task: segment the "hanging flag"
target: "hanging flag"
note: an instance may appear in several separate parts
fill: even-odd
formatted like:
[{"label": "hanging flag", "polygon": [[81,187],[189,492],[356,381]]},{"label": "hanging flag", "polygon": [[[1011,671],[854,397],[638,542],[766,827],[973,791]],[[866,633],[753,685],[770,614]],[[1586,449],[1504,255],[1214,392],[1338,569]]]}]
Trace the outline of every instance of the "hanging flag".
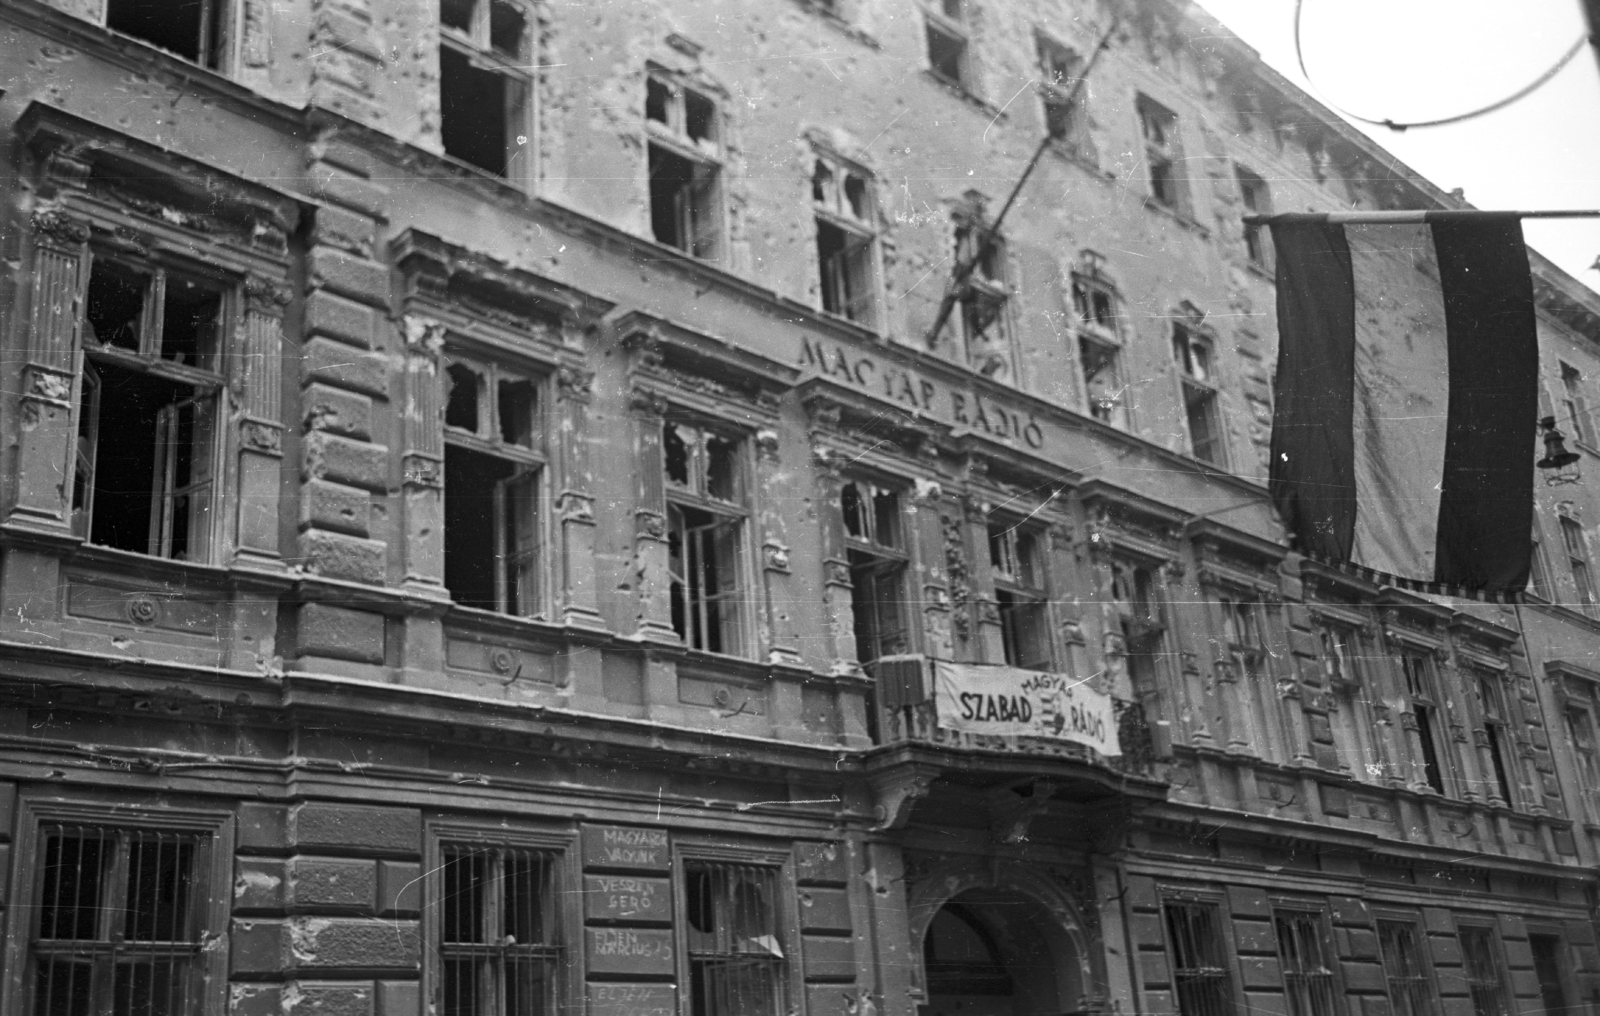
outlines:
[{"label": "hanging flag", "polygon": [[1269,220],[1277,256],[1277,308],[1280,337],[1270,471],[1273,498],[1300,549],[1315,558],[1355,566],[1404,587],[1497,598],[1523,591],[1530,571],[1537,409],[1538,357],[1532,284],[1520,219],[1514,214],[1474,212],[1278,215]]}]

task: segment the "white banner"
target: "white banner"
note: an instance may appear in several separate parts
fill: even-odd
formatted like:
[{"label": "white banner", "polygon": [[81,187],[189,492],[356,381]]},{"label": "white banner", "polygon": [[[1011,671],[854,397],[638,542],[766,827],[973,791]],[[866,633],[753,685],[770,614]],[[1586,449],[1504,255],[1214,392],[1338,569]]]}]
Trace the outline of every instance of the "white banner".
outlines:
[{"label": "white banner", "polygon": [[1001,666],[965,664],[935,661],[937,722],[940,727],[975,734],[1027,736],[1065,740],[1089,746],[1104,756],[1121,755],[1112,697],[1065,676]]}]

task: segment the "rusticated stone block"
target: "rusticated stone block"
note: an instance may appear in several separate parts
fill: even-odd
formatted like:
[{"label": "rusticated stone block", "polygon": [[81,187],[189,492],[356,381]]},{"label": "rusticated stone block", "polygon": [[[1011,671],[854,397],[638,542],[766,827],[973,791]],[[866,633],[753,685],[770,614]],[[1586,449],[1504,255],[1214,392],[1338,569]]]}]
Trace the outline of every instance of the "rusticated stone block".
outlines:
[{"label": "rusticated stone block", "polygon": [[1244,886],[1231,886],[1227,889],[1229,909],[1235,915],[1246,915],[1264,917],[1271,917],[1271,907],[1266,892],[1260,888]]},{"label": "rusticated stone block", "polygon": [[300,536],[300,555],[307,571],[323,576],[377,585],[383,585],[385,576],[385,543],[319,530],[309,530]]},{"label": "rusticated stone block", "polygon": [[282,986],[277,984],[259,984],[238,983],[230,985],[229,1010],[230,1016],[283,1016],[281,1001]]},{"label": "rusticated stone block", "polygon": [[853,980],[856,975],[856,968],[853,941],[849,938],[840,938],[803,935],[805,979],[809,981],[842,981]]},{"label": "rusticated stone block", "polygon": [[384,658],[385,618],[378,614],[315,602],[301,605],[297,619],[298,645],[300,652],[370,663],[381,663]]},{"label": "rusticated stone block", "polygon": [[376,248],[376,227],[371,217],[330,204],[325,204],[318,208],[313,222],[311,239],[313,243],[345,250],[364,258],[371,258]]},{"label": "rusticated stone block", "polygon": [[[372,347],[379,319],[378,312],[370,307],[324,291],[317,291],[306,298],[306,330],[308,334],[326,336],[365,349]],[[370,219],[330,209],[318,213],[319,217],[333,211],[364,222],[371,231]]]},{"label": "rusticated stone block", "polygon": [[1257,956],[1259,957],[1240,957],[1238,963],[1242,984],[1247,988],[1265,988],[1282,987],[1282,975],[1279,961],[1274,957]]},{"label": "rusticated stone block", "polygon": [[305,342],[302,348],[302,365],[306,381],[321,381],[344,388],[386,398],[388,391],[390,360],[382,353],[361,351],[347,344],[324,337],[314,337]]},{"label": "rusticated stone block", "polygon": [[294,844],[303,850],[313,849],[325,853],[419,855],[421,844],[421,815],[417,809],[323,802],[307,802],[293,809],[291,832]]},{"label": "rusticated stone block", "polygon": [[1147,987],[1164,987],[1171,983],[1170,970],[1164,951],[1144,950],[1138,954],[1138,963],[1141,979]]},{"label": "rusticated stone block", "polygon": [[840,889],[811,888],[800,891],[798,897],[801,926],[804,930],[849,932],[853,927],[847,891]]},{"label": "rusticated stone block", "polygon": [[857,990],[853,986],[836,984],[809,985],[806,990],[806,1013],[810,1016],[852,1016],[862,1011]]},{"label": "rusticated stone block", "polygon": [[368,536],[371,513],[371,500],[368,491],[343,484],[312,478],[301,487],[301,528],[312,527],[363,537]]},{"label": "rusticated stone block", "polygon": [[312,285],[379,306],[387,301],[390,281],[387,267],[377,262],[328,247],[314,247],[309,256]]},{"label": "rusticated stone block", "polygon": [[420,934],[416,922],[377,919],[299,916],[283,920],[234,920],[232,937],[232,972],[235,976],[270,975],[303,970],[330,971],[346,970],[412,972],[420,967]]},{"label": "rusticated stone block", "polygon": [[406,914],[420,912],[422,879],[420,865],[408,862],[379,861],[378,910],[380,914]]},{"label": "rusticated stone block", "polygon": [[1356,897],[1332,896],[1329,901],[1333,923],[1339,925],[1362,926],[1370,926],[1372,922],[1371,916],[1362,900]]},{"label": "rusticated stone block", "polygon": [[372,397],[313,382],[304,389],[301,399],[303,428],[308,431],[320,431],[364,440],[370,437],[372,425]]},{"label": "rusticated stone block", "polygon": [[825,884],[842,885],[846,883],[848,874],[845,845],[838,842],[802,842],[795,843],[795,852],[797,867],[797,881],[801,884]]},{"label": "rusticated stone block", "polygon": [[287,830],[288,812],[285,806],[250,802],[240,804],[237,813],[237,829],[236,848],[242,853],[283,851],[287,845]]},{"label": "rusticated stone block", "polygon": [[421,1002],[420,985],[415,981],[380,981],[377,985],[377,1007],[376,1016],[421,1016]]},{"label": "rusticated stone block", "polygon": [[374,1016],[375,992],[372,982],[338,982],[290,981],[284,988],[282,995],[282,1016]]},{"label": "rusticated stone block", "polygon": [[312,168],[307,175],[310,190],[313,196],[382,218],[387,202],[388,192],[386,188],[333,166],[324,164]]},{"label": "rusticated stone block", "polygon": [[377,891],[377,867],[374,861],[301,856],[290,861],[290,901],[295,908],[327,908],[371,913],[374,909]]},{"label": "rusticated stone block", "polygon": [[303,442],[302,479],[326,479],[379,492],[386,488],[388,473],[388,454],[387,447],[316,431],[307,435]]},{"label": "rusticated stone block", "polygon": [[263,911],[281,912],[286,904],[286,862],[275,858],[240,857],[236,859],[233,908],[236,912]]},{"label": "rusticated stone block", "polygon": [[1387,982],[1382,967],[1376,963],[1366,962],[1347,962],[1342,964],[1344,986],[1347,992],[1381,992],[1387,990]]},{"label": "rusticated stone block", "polygon": [[330,136],[319,139],[310,146],[312,158],[347,171],[362,177],[372,177],[375,166],[374,159],[368,152],[337,136]]}]

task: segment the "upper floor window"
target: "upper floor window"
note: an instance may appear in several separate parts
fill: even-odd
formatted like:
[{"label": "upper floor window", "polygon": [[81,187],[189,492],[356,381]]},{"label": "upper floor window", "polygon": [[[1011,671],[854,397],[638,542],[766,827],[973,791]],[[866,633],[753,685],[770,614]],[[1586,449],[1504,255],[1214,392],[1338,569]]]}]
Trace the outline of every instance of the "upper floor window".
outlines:
[{"label": "upper floor window", "polygon": [[1329,718],[1339,767],[1351,771],[1357,778],[1370,781],[1386,774],[1387,761],[1381,740],[1374,737],[1368,699],[1370,693],[1368,672],[1373,650],[1370,638],[1359,629],[1337,624],[1327,624],[1320,631],[1323,667],[1332,699]]},{"label": "upper floor window", "polygon": [[1416,922],[1407,920],[1380,919],[1377,923],[1380,950],[1392,1011],[1397,1016],[1433,1016],[1436,1011],[1434,989],[1421,946]]},{"label": "upper floor window", "polygon": [[1563,955],[1566,951],[1560,935],[1547,933],[1529,933],[1529,945],[1545,1013],[1565,1013],[1571,1011],[1567,982],[1567,965]]},{"label": "upper floor window", "polygon": [[1554,596],[1539,523],[1536,516],[1533,524],[1530,545],[1530,569],[1528,589],[1536,595],[1547,600],[1553,600]]},{"label": "upper floor window", "polygon": [[1505,982],[1503,966],[1493,932],[1489,927],[1463,926],[1458,929],[1464,969],[1473,1005],[1475,1016],[1510,1016],[1515,1010],[1510,1007]]},{"label": "upper floor window", "polygon": [[118,258],[96,252],[84,302],[84,359],[79,384],[78,420],[71,508],[74,531],[94,544],[174,559],[204,562],[210,560],[221,491],[215,481],[222,458],[218,404],[223,388],[222,364],[233,286],[219,279],[161,262]]},{"label": "upper floor window", "polygon": [[1496,674],[1466,670],[1464,674],[1476,677],[1477,694],[1482,712],[1485,742],[1490,758],[1494,779],[1494,787],[1501,801],[1508,806],[1515,806],[1517,799],[1514,794],[1511,776],[1516,760],[1502,678]]},{"label": "upper floor window", "polygon": [[36,1016],[87,1013],[157,1013],[190,1016],[207,1010],[207,941],[224,930],[212,924],[211,894],[223,888],[208,882],[213,836],[207,832],[69,824],[41,825],[30,933],[32,1012]]},{"label": "upper floor window", "polygon": [[1586,613],[1593,613],[1597,603],[1596,590],[1590,570],[1587,540],[1582,526],[1577,520],[1564,516],[1559,521],[1570,573],[1574,584],[1576,597],[1574,606]]},{"label": "upper floor window", "polygon": [[444,532],[445,584],[453,600],[460,605],[520,616],[533,616],[542,609],[541,554],[544,453],[538,380],[529,374],[491,361],[470,359],[451,352],[445,370]]},{"label": "upper floor window", "polygon": [[1591,445],[1595,443],[1593,423],[1583,390],[1584,380],[1581,371],[1562,361],[1560,367],[1562,386],[1561,393],[1563,414],[1570,433],[1575,440]]},{"label": "upper floor window", "polygon": [[938,78],[954,86],[970,92],[971,81],[969,30],[966,19],[966,0],[930,0],[924,4],[926,49],[929,69]]},{"label": "upper floor window", "polygon": [[904,587],[908,562],[903,531],[902,507],[899,493],[864,481],[849,481],[841,489],[840,508],[844,524],[851,581],[853,588],[852,605],[858,662],[868,664],[881,657],[903,653],[909,649]]},{"label": "upper floor window", "polygon": [[1173,112],[1146,96],[1139,95],[1136,106],[1142,132],[1151,198],[1158,204],[1175,212],[1187,212],[1186,199],[1181,179],[1183,157],[1178,132],[1178,118]]},{"label": "upper floor window", "polygon": [[1277,910],[1273,916],[1289,1016],[1334,1016],[1339,1011],[1333,969],[1333,951],[1320,913],[1294,910]]},{"label": "upper floor window", "polygon": [[1086,112],[1082,89],[1078,85],[1084,66],[1082,58],[1070,48],[1041,33],[1035,35],[1041,82],[1042,107],[1047,135],[1079,154],[1086,131]]},{"label": "upper floor window", "polygon": [[163,49],[185,60],[215,71],[226,72],[231,70],[233,41],[238,32],[236,23],[237,13],[233,0],[189,0],[179,3],[155,3],[150,0],[105,0],[104,15],[106,27]]},{"label": "upper floor window", "polygon": [[811,187],[816,226],[822,309],[870,327],[877,324],[877,229],[871,177],[863,170],[831,156],[820,154],[814,159]]},{"label": "upper floor window", "polygon": [[682,891],[686,926],[684,931],[689,973],[689,1013],[693,1016],[778,1016],[785,1011],[786,955],[778,905],[777,868],[760,865],[698,860],[684,862]]},{"label": "upper floor window", "polygon": [[1073,273],[1071,284],[1077,329],[1079,362],[1083,373],[1088,413],[1096,419],[1122,429],[1128,426],[1128,387],[1123,377],[1123,342],[1120,331],[1117,292],[1110,283],[1097,275]]},{"label": "upper floor window", "polygon": [[[1269,188],[1265,180],[1253,172],[1241,166],[1236,166],[1236,177],[1239,188],[1243,213],[1247,216],[1271,214],[1272,206]],[[1270,270],[1273,266],[1270,231],[1267,227],[1259,223],[1245,222],[1242,227],[1247,257],[1252,264]]]},{"label": "upper floor window", "polygon": [[654,239],[698,258],[714,260],[721,256],[722,212],[722,116],[714,99],[703,91],[691,88],[664,72],[652,71],[647,75],[645,108],[651,225]]},{"label": "upper floor window", "polygon": [[671,617],[674,630],[689,648],[733,655],[747,655],[745,549],[748,510],[745,491],[744,447],[739,438],[711,427],[671,420],[664,424],[662,440],[667,497]]},{"label": "upper floor window", "polygon": [[515,1016],[556,1012],[563,1001],[561,980],[563,948],[559,916],[558,855],[544,850],[462,844],[441,844],[440,899],[432,913],[437,915],[437,985],[441,1012],[466,1016]]},{"label": "upper floor window", "polygon": [[1235,1009],[1227,946],[1224,940],[1218,904],[1201,900],[1169,900],[1163,905],[1169,957],[1179,1016],[1231,1016]]},{"label": "upper floor window", "polygon": [[1407,649],[1400,652],[1400,663],[1417,731],[1423,781],[1438,794],[1446,793],[1440,748],[1444,731],[1441,722],[1431,654],[1425,651]]},{"label": "upper floor window", "polygon": [[530,144],[533,94],[531,12],[520,0],[440,0],[440,132],[445,153],[490,173],[524,183],[529,180]]},{"label": "upper floor window", "polygon": [[1178,369],[1192,457],[1219,468],[1224,465],[1224,450],[1215,383],[1213,348],[1211,341],[1192,326],[1182,322],[1175,322],[1172,337],[1173,356]]},{"label": "upper floor window", "polygon": [[1596,736],[1594,715],[1590,704],[1569,704],[1563,713],[1568,742],[1572,749],[1581,793],[1591,814],[1591,821],[1600,816],[1600,797],[1600,752],[1596,752],[1600,741]]},{"label": "upper floor window", "polygon": [[1242,676],[1254,684],[1256,678],[1263,672],[1266,647],[1261,620],[1261,604],[1254,599],[1224,596],[1219,599],[1223,619],[1224,635],[1230,652]]},{"label": "upper floor window", "polygon": [[1007,256],[1005,240],[985,225],[981,214],[974,212],[959,219],[955,230],[957,264],[975,264],[959,296],[958,319],[967,360],[972,369],[987,377],[1006,378],[1010,374],[1011,360],[1008,315],[1009,288],[1007,282]]},{"label": "upper floor window", "polygon": [[1129,674],[1135,688],[1142,691],[1156,688],[1156,661],[1160,652],[1165,626],[1156,569],[1147,565],[1116,558],[1111,565],[1112,598],[1120,618],[1120,627],[1126,649]]},{"label": "upper floor window", "polygon": [[987,535],[990,561],[1001,628],[1004,661],[1008,665],[1030,670],[1049,671],[1052,664],[1047,601],[1039,535],[1021,528],[1016,523],[1006,520],[990,520]]}]

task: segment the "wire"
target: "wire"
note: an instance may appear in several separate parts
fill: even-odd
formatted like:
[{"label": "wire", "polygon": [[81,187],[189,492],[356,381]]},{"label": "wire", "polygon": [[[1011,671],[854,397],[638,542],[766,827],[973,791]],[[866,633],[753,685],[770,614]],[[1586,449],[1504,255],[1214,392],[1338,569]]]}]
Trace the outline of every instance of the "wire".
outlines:
[{"label": "wire", "polygon": [[[1589,35],[1582,35],[1552,67],[1529,84],[1506,98],[1465,113],[1440,119],[1410,122],[1397,122],[1391,119],[1373,119],[1357,115],[1331,102],[1332,108],[1346,118],[1370,125],[1387,127],[1397,132],[1416,127],[1431,127],[1463,122],[1502,109],[1519,101],[1540,88],[1558,74],[1591,40]],[[1304,0],[1296,0],[1294,12],[1293,34],[1296,58],[1300,72],[1307,82],[1316,87],[1306,68],[1302,43],[1302,16]]]}]

